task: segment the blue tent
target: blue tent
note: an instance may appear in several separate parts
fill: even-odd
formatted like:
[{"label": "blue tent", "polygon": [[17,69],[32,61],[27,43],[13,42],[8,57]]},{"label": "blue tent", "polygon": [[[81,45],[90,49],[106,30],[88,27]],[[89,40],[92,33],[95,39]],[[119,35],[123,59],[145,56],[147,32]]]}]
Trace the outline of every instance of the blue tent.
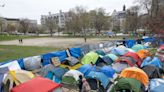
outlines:
[{"label": "blue tent", "polygon": [[88,64],[86,64],[82,66],[77,70],[84,74],[84,76],[86,76],[92,71],[97,71],[96,66],[92,66]]},{"label": "blue tent", "polygon": [[113,78],[114,73],[115,75],[115,70],[111,67],[109,66],[105,66],[101,68],[100,67],[100,72],[104,73],[105,75],[111,78]]},{"label": "blue tent", "polygon": [[148,58],[144,59],[141,65],[141,67],[143,67],[147,65],[151,65],[159,68],[162,68],[162,64],[160,60],[158,59],[160,58],[154,57],[153,59],[150,57],[146,57]]},{"label": "blue tent", "polygon": [[149,84],[149,88],[150,92],[163,92],[164,88],[164,79],[157,78],[155,79],[151,79]]},{"label": "blue tent", "polygon": [[125,43],[128,48],[129,48],[133,47],[136,43],[136,40],[126,40]]},{"label": "blue tent", "polygon": [[104,56],[106,55],[104,51],[102,50],[98,50],[95,52],[99,55]]},{"label": "blue tent", "polygon": [[2,85],[3,87],[2,83],[4,78],[4,74],[8,72],[10,70],[6,67],[2,68],[0,68],[0,92],[2,92]]},{"label": "blue tent", "polygon": [[103,61],[110,65],[114,62],[113,61],[109,56],[105,56],[101,59],[103,59]]},{"label": "blue tent", "polygon": [[117,55],[117,56],[121,56],[128,52],[129,51],[125,48],[118,47],[114,48],[111,50],[111,53]]},{"label": "blue tent", "polygon": [[95,79],[101,82],[101,84],[106,90],[106,88],[108,85],[110,81],[110,78],[105,75],[105,74],[101,72],[96,72],[92,71],[85,77],[88,78]]}]

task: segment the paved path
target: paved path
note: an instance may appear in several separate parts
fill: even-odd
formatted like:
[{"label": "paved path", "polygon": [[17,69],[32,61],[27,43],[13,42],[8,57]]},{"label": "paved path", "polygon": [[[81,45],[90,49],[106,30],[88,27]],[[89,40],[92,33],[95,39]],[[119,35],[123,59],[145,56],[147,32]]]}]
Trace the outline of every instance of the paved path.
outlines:
[{"label": "paved path", "polygon": [[[18,40],[5,41],[1,41],[0,44],[1,45],[15,45],[30,46],[48,46],[57,47],[61,47],[65,48],[79,45],[84,44],[89,44],[98,43],[110,40],[107,38],[103,39],[93,38],[87,39],[87,42],[85,43],[83,38],[34,38],[32,39],[23,39],[23,44],[20,44]],[[112,40],[116,40],[114,39],[109,39]]]}]

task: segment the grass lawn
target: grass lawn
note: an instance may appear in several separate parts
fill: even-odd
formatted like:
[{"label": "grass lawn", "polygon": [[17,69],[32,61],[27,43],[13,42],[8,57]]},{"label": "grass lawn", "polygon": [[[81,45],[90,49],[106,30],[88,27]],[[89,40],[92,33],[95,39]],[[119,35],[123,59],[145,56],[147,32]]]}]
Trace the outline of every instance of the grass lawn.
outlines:
[{"label": "grass lawn", "polygon": [[1,62],[9,60],[21,58],[31,56],[38,55],[54,51],[62,49],[62,48],[47,47],[42,47],[28,46],[12,46],[4,45],[0,45],[0,62]]}]

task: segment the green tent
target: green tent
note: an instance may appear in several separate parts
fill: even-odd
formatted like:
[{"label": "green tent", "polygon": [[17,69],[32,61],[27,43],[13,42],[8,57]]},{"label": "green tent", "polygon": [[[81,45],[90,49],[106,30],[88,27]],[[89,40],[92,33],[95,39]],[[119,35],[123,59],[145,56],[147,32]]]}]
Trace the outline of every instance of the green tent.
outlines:
[{"label": "green tent", "polygon": [[88,53],[82,58],[81,63],[84,64],[90,64],[91,62],[95,64],[96,63],[98,58],[99,58],[99,55],[96,53],[92,51]]},{"label": "green tent", "polygon": [[114,54],[107,54],[106,56],[110,57],[113,61],[115,61],[119,58]]},{"label": "green tent", "polygon": [[102,50],[99,50],[95,51],[98,55],[105,56],[105,52]]},{"label": "green tent", "polygon": [[133,46],[132,49],[133,50],[136,52],[140,50],[145,49],[144,45],[138,44],[137,44]]},{"label": "green tent", "polygon": [[114,84],[114,85],[110,91],[110,92],[114,92],[126,90],[129,90],[133,92],[142,92],[141,89],[141,84],[138,80],[131,78],[121,78],[116,81],[118,83]]}]

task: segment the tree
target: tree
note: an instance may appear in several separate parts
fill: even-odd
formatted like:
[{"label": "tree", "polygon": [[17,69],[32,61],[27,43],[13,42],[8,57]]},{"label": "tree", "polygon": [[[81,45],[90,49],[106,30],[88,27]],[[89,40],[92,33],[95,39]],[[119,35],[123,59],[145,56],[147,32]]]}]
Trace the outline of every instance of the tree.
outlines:
[{"label": "tree", "polygon": [[4,18],[0,17],[0,35],[2,33],[3,29],[3,19]]},{"label": "tree", "polygon": [[133,31],[131,32],[136,33],[136,31],[138,28],[138,22],[139,18],[138,15],[139,7],[137,6],[134,6],[130,7],[127,11],[126,19],[125,26],[125,27],[128,32]]},{"label": "tree", "polygon": [[9,23],[7,25],[7,29],[6,29],[8,33],[12,33],[12,32],[16,31],[16,25]]},{"label": "tree", "polygon": [[88,14],[86,10],[87,9],[81,6],[78,6],[74,8],[69,11],[69,16],[70,14],[71,19],[66,21],[66,29],[74,33],[74,36],[77,32],[80,33],[82,32],[84,35],[85,36],[86,35],[86,31],[89,27],[89,18]]},{"label": "tree", "polygon": [[97,30],[98,34],[100,34],[100,32],[105,26],[105,24],[108,24],[108,21],[105,15],[105,10],[103,8],[99,8],[91,11],[90,12],[91,26]]},{"label": "tree", "polygon": [[28,32],[29,28],[29,26],[30,24],[28,19],[24,19],[20,20],[20,21],[19,25],[20,23],[19,27],[19,31],[24,33],[24,35]]},{"label": "tree", "polygon": [[156,33],[160,34],[162,29],[163,31],[164,29],[163,27],[164,23],[164,13],[163,8],[164,10],[164,5],[163,0],[138,0],[138,1],[140,5],[140,6],[144,6],[146,8],[143,8],[149,12],[147,12],[148,14],[146,20],[145,26],[149,29],[150,32]]},{"label": "tree", "polygon": [[[57,18],[56,18],[52,16],[48,17],[45,19],[45,26],[49,29],[51,38],[53,35],[53,31],[55,28],[56,30],[58,26],[56,20],[57,22]],[[51,16],[51,13],[50,14]]]}]

